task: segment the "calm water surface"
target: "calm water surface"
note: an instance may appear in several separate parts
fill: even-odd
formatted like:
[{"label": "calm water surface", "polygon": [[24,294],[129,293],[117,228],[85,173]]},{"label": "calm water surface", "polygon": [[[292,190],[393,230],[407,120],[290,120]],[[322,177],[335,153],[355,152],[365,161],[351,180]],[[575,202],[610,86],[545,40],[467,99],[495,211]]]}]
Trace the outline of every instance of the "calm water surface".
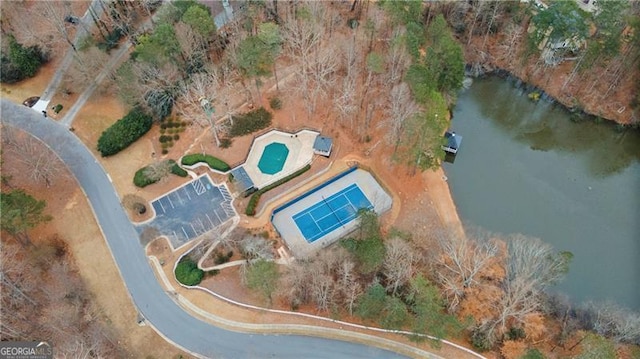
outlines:
[{"label": "calm water surface", "polygon": [[461,93],[454,111],[452,128],[465,139],[454,164],[444,164],[456,205],[464,222],[502,233],[521,233],[541,238],[559,250],[572,251],[574,258],[566,279],[556,287],[578,302],[611,299],[624,306],[640,311],[640,131],[616,131],[613,125],[590,121],[578,123],[572,122],[568,113],[546,102],[533,103],[509,81],[497,78],[475,80],[471,88]]}]

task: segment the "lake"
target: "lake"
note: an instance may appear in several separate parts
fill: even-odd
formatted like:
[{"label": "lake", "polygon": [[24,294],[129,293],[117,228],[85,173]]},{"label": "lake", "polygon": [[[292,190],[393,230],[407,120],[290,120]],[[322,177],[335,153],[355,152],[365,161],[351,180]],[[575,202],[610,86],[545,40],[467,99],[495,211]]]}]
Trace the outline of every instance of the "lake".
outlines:
[{"label": "lake", "polygon": [[607,121],[572,121],[570,113],[546,101],[533,102],[510,80],[492,77],[475,80],[470,89],[461,92],[454,110],[451,128],[464,138],[454,163],[444,163],[453,197],[463,222],[467,225],[479,226],[492,232],[517,233],[538,237],[551,244],[559,251],[570,251],[575,255],[566,279],[554,288],[569,295],[576,302],[610,300],[635,310],[640,310],[640,131],[620,130]]}]

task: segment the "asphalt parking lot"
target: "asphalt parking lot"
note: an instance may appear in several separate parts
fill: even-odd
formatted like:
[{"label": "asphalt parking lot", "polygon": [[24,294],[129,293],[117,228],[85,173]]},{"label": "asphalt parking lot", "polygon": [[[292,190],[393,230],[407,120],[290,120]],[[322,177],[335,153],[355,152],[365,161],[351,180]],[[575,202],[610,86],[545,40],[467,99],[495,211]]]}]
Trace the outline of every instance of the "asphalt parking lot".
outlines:
[{"label": "asphalt parking lot", "polygon": [[232,197],[225,185],[214,185],[208,175],[204,175],[175,189],[152,201],[151,204],[155,212],[155,218],[136,227],[141,234],[146,228],[151,227],[158,231],[160,235],[165,236],[169,239],[173,248],[177,249],[192,240],[211,231],[237,215],[231,203]]}]

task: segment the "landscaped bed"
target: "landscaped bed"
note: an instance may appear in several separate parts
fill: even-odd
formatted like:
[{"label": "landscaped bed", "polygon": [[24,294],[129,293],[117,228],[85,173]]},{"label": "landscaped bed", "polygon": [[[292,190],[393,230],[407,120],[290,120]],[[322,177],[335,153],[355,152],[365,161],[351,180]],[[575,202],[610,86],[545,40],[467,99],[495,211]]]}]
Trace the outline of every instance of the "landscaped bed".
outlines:
[{"label": "landscaped bed", "polygon": [[210,155],[197,153],[199,154],[189,154],[184,156],[181,161],[181,164],[185,166],[192,166],[198,163],[206,163],[211,169],[216,170],[222,172],[226,172],[230,170],[230,166],[222,160]]},{"label": "landscaped bed", "polygon": [[252,195],[246,208],[245,213],[250,216],[254,216],[256,213],[256,208],[262,194],[283,184],[301,175],[312,167],[310,165],[306,165],[306,166],[290,175],[279,180],[257,191]]}]

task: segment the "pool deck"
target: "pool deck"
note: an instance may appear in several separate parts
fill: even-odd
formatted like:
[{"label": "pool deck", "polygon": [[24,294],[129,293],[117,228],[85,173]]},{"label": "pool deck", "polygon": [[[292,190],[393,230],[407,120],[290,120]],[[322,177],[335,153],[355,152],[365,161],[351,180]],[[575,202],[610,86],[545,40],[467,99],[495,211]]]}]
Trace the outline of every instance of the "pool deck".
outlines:
[{"label": "pool deck", "polygon": [[[315,139],[319,133],[311,130],[303,130],[293,134],[275,130],[267,133],[255,139],[243,167],[257,188],[262,188],[283,178],[303,167],[311,162],[314,156],[313,145]],[[259,170],[258,165],[266,145],[276,142],[286,145],[289,151],[287,158],[281,171],[272,175],[263,173]]]},{"label": "pool deck", "polygon": [[310,190],[288,203],[277,209],[272,218],[272,223],[289,248],[296,258],[307,258],[321,249],[330,245],[351,232],[357,228],[358,221],[354,220],[337,229],[332,231],[310,243],[304,236],[294,221],[293,217],[306,209],[323,200],[324,197],[329,197],[354,183],[361,189],[373,206],[376,213],[381,214],[390,209],[392,205],[392,199],[370,173],[361,169],[356,170],[326,185],[319,189],[315,188]]}]

